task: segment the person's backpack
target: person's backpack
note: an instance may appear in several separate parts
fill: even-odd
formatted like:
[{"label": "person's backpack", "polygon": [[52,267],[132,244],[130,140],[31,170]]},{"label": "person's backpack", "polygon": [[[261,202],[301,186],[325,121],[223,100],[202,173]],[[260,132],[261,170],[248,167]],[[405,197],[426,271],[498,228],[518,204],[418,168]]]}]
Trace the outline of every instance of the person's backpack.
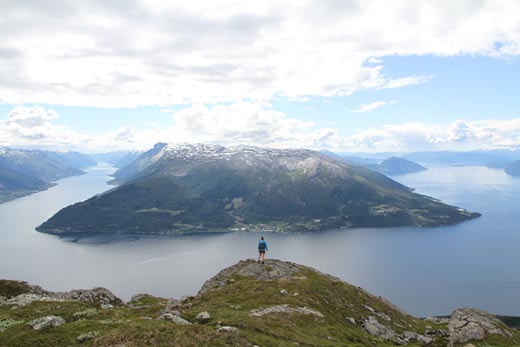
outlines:
[{"label": "person's backpack", "polygon": [[265,250],[266,246],[265,248],[266,245],[265,242],[260,242],[259,245],[259,250]]}]

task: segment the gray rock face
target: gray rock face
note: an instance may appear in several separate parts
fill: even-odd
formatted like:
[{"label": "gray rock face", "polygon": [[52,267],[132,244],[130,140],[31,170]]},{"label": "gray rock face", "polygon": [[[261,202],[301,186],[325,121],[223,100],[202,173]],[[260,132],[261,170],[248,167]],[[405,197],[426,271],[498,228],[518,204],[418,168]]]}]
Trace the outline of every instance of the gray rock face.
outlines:
[{"label": "gray rock face", "polygon": [[192,324],[188,321],[184,319],[179,316],[175,316],[175,314],[171,319],[175,324],[182,325],[190,325]]},{"label": "gray rock face", "polygon": [[313,315],[319,317],[323,317],[323,315],[318,311],[305,307],[300,307],[294,308],[287,305],[277,305],[279,306],[274,306],[266,308],[256,309],[258,310],[252,310],[249,315],[256,317],[261,317],[268,314],[281,313],[287,314],[300,313],[298,314]]},{"label": "gray rock face", "polygon": [[91,303],[93,304],[97,303],[102,304],[112,304],[117,303],[122,301],[118,298],[111,292],[107,289],[100,287],[90,289],[80,289],[72,290],[68,292],[61,292],[53,293],[53,296],[63,299],[68,300],[78,301]]},{"label": "gray rock face", "polygon": [[0,301],[0,305],[6,305],[22,307],[27,305],[35,301],[53,301],[57,302],[62,301],[67,301],[64,299],[58,298],[51,296],[48,294],[43,294],[25,293],[27,294],[22,294],[12,298],[6,299]]},{"label": "gray rock face", "polygon": [[166,305],[165,310],[166,311],[172,311],[177,309],[181,307],[182,306],[182,302],[180,300],[174,299],[169,299]]},{"label": "gray rock face", "polygon": [[424,345],[430,345],[434,340],[433,338],[419,334],[415,332],[406,331],[399,335],[391,328],[379,322],[375,316],[369,316],[368,319],[363,322],[363,328],[370,334],[381,339],[393,341],[397,344],[401,345],[405,345],[409,343],[414,340],[418,341]]},{"label": "gray rock face", "polygon": [[450,334],[450,346],[453,346],[458,343],[464,343],[473,340],[482,340],[489,334],[493,334],[500,335],[505,337],[512,336],[507,327],[494,316],[482,310],[467,308],[458,308],[451,316],[448,327]]},{"label": "gray rock face", "polygon": [[397,335],[393,329],[382,324],[378,321],[376,317],[372,316],[369,316],[368,319],[363,322],[363,326],[366,331],[373,336],[383,339],[388,340],[394,340]]},{"label": "gray rock face", "polygon": [[50,315],[48,316],[42,317],[34,320],[26,324],[30,326],[35,330],[40,330],[45,329],[51,327],[57,327],[62,325],[65,324],[65,320],[62,317]]},{"label": "gray rock face", "polygon": [[[297,273],[304,269],[311,270],[321,274],[320,272],[314,269],[293,263],[272,259],[265,260],[265,264],[259,264],[255,259],[249,259],[240,262],[221,271],[216,275],[205,282],[198,294],[202,294],[212,289],[225,286],[229,283],[232,276],[237,275],[253,277],[259,280],[265,281],[268,280],[276,280],[284,278],[292,278],[296,277]],[[335,281],[340,281],[339,279],[333,276],[327,275],[326,276]]]}]

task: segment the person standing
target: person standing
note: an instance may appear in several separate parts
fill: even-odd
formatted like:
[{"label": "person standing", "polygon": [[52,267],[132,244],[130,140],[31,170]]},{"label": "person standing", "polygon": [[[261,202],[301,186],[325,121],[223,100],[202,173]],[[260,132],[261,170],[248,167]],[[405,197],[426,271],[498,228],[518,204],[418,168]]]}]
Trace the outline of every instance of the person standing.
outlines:
[{"label": "person standing", "polygon": [[260,263],[264,264],[265,254],[268,249],[268,246],[266,241],[265,241],[263,236],[262,236],[258,244],[258,253],[259,251],[258,263]]}]

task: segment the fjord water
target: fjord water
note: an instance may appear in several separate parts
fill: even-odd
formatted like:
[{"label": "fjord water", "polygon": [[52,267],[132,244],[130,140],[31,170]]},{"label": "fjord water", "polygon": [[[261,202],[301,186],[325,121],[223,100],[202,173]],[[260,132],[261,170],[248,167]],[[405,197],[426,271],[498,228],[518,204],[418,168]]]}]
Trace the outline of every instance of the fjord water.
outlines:
[{"label": "fjord water", "polygon": [[[426,229],[410,228],[377,229],[371,228],[335,231],[302,235],[264,234],[269,244],[268,256],[309,265],[386,298],[416,316],[448,314],[456,307],[465,306],[477,307],[499,314],[520,315],[520,207],[520,179],[508,176],[500,170],[481,167],[452,167],[436,166],[427,171],[392,177],[398,181],[413,188],[418,192],[436,197],[447,203],[483,213],[481,218],[453,226]],[[34,228],[61,208],[111,188],[107,183],[114,168],[100,165],[88,170],[87,174],[61,180],[51,189],[0,205],[0,278],[24,280],[51,290],[65,290],[103,286],[125,299],[136,293],[144,292],[164,297],[178,297],[196,292],[205,280],[223,268],[245,258],[256,257],[256,245],[260,234],[242,232],[172,237],[132,237],[121,235],[115,237],[61,238],[36,232]]]}]

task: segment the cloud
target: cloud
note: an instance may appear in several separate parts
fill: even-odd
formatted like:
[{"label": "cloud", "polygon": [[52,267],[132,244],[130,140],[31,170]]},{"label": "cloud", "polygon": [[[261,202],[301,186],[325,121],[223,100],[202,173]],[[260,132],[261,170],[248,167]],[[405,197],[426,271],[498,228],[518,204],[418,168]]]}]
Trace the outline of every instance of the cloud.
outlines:
[{"label": "cloud", "polygon": [[390,104],[397,103],[397,100],[393,100],[391,101],[378,101],[367,104],[362,105],[357,109],[352,110],[349,112],[354,113],[369,113],[376,109],[384,106]]},{"label": "cloud", "polygon": [[197,104],[183,108],[173,113],[171,126],[163,127],[151,126],[140,128],[124,127],[102,134],[93,135],[78,132],[53,124],[60,116],[54,111],[37,106],[31,107],[16,107],[11,110],[5,120],[0,120],[0,145],[9,146],[55,149],[72,149],[87,152],[96,152],[137,149],[145,150],[150,148],[157,142],[195,143],[244,144],[268,147],[321,149],[325,148],[336,151],[363,152],[399,151],[406,152],[436,150],[463,150],[510,148],[518,148],[520,143],[520,118],[508,120],[489,120],[473,121],[459,120],[447,123],[423,123],[419,122],[385,125],[356,132],[347,136],[335,127],[319,128],[311,122],[300,121],[272,108],[271,104],[264,102],[238,102],[226,105],[216,105],[209,107],[203,104]]},{"label": "cloud", "polygon": [[5,120],[0,120],[0,145],[10,145],[14,144],[18,146],[42,146],[46,147],[81,146],[88,136],[76,134],[63,127],[53,125],[52,121],[58,118],[58,114],[52,110],[48,110],[38,106],[31,107],[17,106],[9,112]]},{"label": "cloud", "polygon": [[385,83],[378,87],[378,89],[394,89],[403,87],[408,86],[420,84],[424,83],[428,81],[434,77],[433,75],[426,75],[424,76],[413,76],[401,78],[387,80]]},{"label": "cloud", "polygon": [[375,88],[397,88],[424,82],[431,78],[426,70],[422,76],[387,76],[383,74],[381,57],[393,55],[434,55],[439,56],[482,55],[494,57],[520,56],[520,2],[513,0],[452,1],[420,2],[409,0],[333,1],[329,0],[238,2],[229,0],[176,2],[137,0],[130,3],[118,0],[94,0],[87,2],[46,0],[26,1],[7,1],[3,2],[0,45],[0,102],[15,104],[33,103],[84,106],[132,107],[142,105],[160,105],[231,102],[242,100],[269,100],[276,97],[298,99],[314,96],[332,97],[351,94],[361,90]]},{"label": "cloud", "polygon": [[436,150],[456,150],[460,151],[482,149],[513,148],[518,148],[520,141],[520,118],[509,120],[468,121],[460,120],[444,124],[424,123],[417,122],[392,125],[387,125],[358,132],[352,136],[346,137],[342,143],[342,148],[357,151],[401,151],[406,152]]},{"label": "cloud", "polygon": [[293,147],[298,144],[312,143],[316,134],[310,131],[314,123],[301,121],[288,117],[283,113],[272,109],[268,103],[238,102],[231,105],[217,105],[209,108],[202,104],[197,104],[174,113],[173,118],[175,123],[172,129],[173,138],[179,142],[214,142],[226,144],[252,144],[279,147]]}]

